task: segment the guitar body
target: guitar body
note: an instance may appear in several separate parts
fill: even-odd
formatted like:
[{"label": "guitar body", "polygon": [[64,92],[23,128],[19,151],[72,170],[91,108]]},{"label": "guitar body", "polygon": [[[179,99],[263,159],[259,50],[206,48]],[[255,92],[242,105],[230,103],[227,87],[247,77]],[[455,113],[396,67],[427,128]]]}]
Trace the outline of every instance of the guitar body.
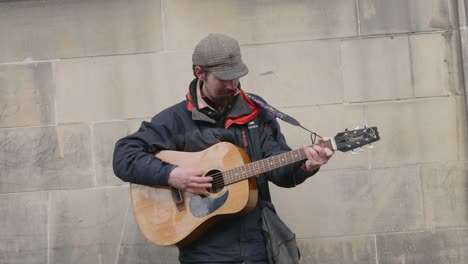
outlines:
[{"label": "guitar body", "polygon": [[[172,188],[164,186],[149,186],[134,184],[130,184],[131,199],[136,222],[144,236],[153,243],[163,246],[172,245],[183,246],[194,240],[207,231],[208,227],[215,223],[220,219],[227,216],[234,216],[244,214],[253,209],[256,205],[258,197],[256,180],[254,177],[228,185],[216,190],[211,190],[206,196],[194,195],[190,193],[180,192]],[[158,152],[155,156],[165,162],[183,167],[199,168],[204,170],[206,176],[211,176],[224,170],[238,167],[251,161],[242,149],[230,143],[222,142],[200,152],[190,152],[164,151]],[[216,181],[221,180],[214,177]]]}]

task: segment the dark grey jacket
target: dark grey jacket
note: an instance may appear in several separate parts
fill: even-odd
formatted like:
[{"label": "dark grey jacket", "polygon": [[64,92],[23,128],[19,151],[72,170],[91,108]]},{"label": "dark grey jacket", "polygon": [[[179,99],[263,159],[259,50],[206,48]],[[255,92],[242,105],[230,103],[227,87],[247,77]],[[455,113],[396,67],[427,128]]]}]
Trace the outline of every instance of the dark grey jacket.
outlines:
[{"label": "dark grey jacket", "polygon": [[[286,152],[291,150],[287,145],[276,120],[249,100],[242,90],[226,113],[217,113],[197,109],[196,94],[197,78],[190,85],[186,100],[175,105],[163,111],[152,118],[151,122],[143,122],[139,130],[135,133],[121,139],[116,144],[114,153],[113,166],[115,174],[124,181],[140,184],[152,184],[167,185],[169,174],[173,167],[152,156],[156,152],[162,150],[173,150],[189,152],[200,151],[222,141],[230,142],[244,149],[253,161]],[[245,215],[223,220],[212,227],[199,239],[187,246],[179,248],[180,252],[179,259],[182,263],[240,263],[244,261],[248,263],[262,263],[266,261],[264,240],[260,226],[261,216],[258,204],[255,210]],[[260,199],[270,200],[267,181],[283,187],[292,187],[305,181],[311,174],[305,171],[301,161],[272,171],[259,176],[264,178],[259,181]],[[254,134],[251,129],[257,129]],[[251,146],[260,146],[255,149]]]}]

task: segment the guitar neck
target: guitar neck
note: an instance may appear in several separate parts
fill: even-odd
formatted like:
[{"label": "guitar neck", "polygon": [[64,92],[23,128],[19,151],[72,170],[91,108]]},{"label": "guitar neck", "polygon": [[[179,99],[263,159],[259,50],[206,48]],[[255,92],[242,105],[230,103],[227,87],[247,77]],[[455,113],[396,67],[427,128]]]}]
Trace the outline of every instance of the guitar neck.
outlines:
[{"label": "guitar neck", "polygon": [[[223,176],[224,184],[227,185],[244,180],[251,177],[285,166],[292,164],[299,161],[307,159],[302,148],[300,149],[294,150],[257,161],[249,163],[245,165],[224,171],[223,172]],[[320,144],[323,148],[324,147],[332,149],[332,145],[331,141],[327,141]]]}]

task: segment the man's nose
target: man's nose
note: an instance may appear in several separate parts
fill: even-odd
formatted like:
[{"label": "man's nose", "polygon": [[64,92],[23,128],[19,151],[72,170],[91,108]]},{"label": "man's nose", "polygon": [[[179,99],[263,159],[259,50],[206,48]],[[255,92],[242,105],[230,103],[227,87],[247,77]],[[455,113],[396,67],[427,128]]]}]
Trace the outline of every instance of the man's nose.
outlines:
[{"label": "man's nose", "polygon": [[232,90],[237,88],[235,84],[235,80],[226,80],[228,81],[224,81],[226,88]]}]

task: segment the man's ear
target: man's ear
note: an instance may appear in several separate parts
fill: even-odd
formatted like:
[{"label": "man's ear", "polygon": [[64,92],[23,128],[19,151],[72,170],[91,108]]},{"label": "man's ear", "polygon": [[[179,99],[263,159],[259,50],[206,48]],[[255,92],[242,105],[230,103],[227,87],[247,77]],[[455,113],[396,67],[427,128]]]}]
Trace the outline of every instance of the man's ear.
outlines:
[{"label": "man's ear", "polygon": [[202,67],[196,66],[195,66],[194,70],[195,74],[197,77],[199,79],[203,81],[205,76],[204,71],[200,68]]}]

